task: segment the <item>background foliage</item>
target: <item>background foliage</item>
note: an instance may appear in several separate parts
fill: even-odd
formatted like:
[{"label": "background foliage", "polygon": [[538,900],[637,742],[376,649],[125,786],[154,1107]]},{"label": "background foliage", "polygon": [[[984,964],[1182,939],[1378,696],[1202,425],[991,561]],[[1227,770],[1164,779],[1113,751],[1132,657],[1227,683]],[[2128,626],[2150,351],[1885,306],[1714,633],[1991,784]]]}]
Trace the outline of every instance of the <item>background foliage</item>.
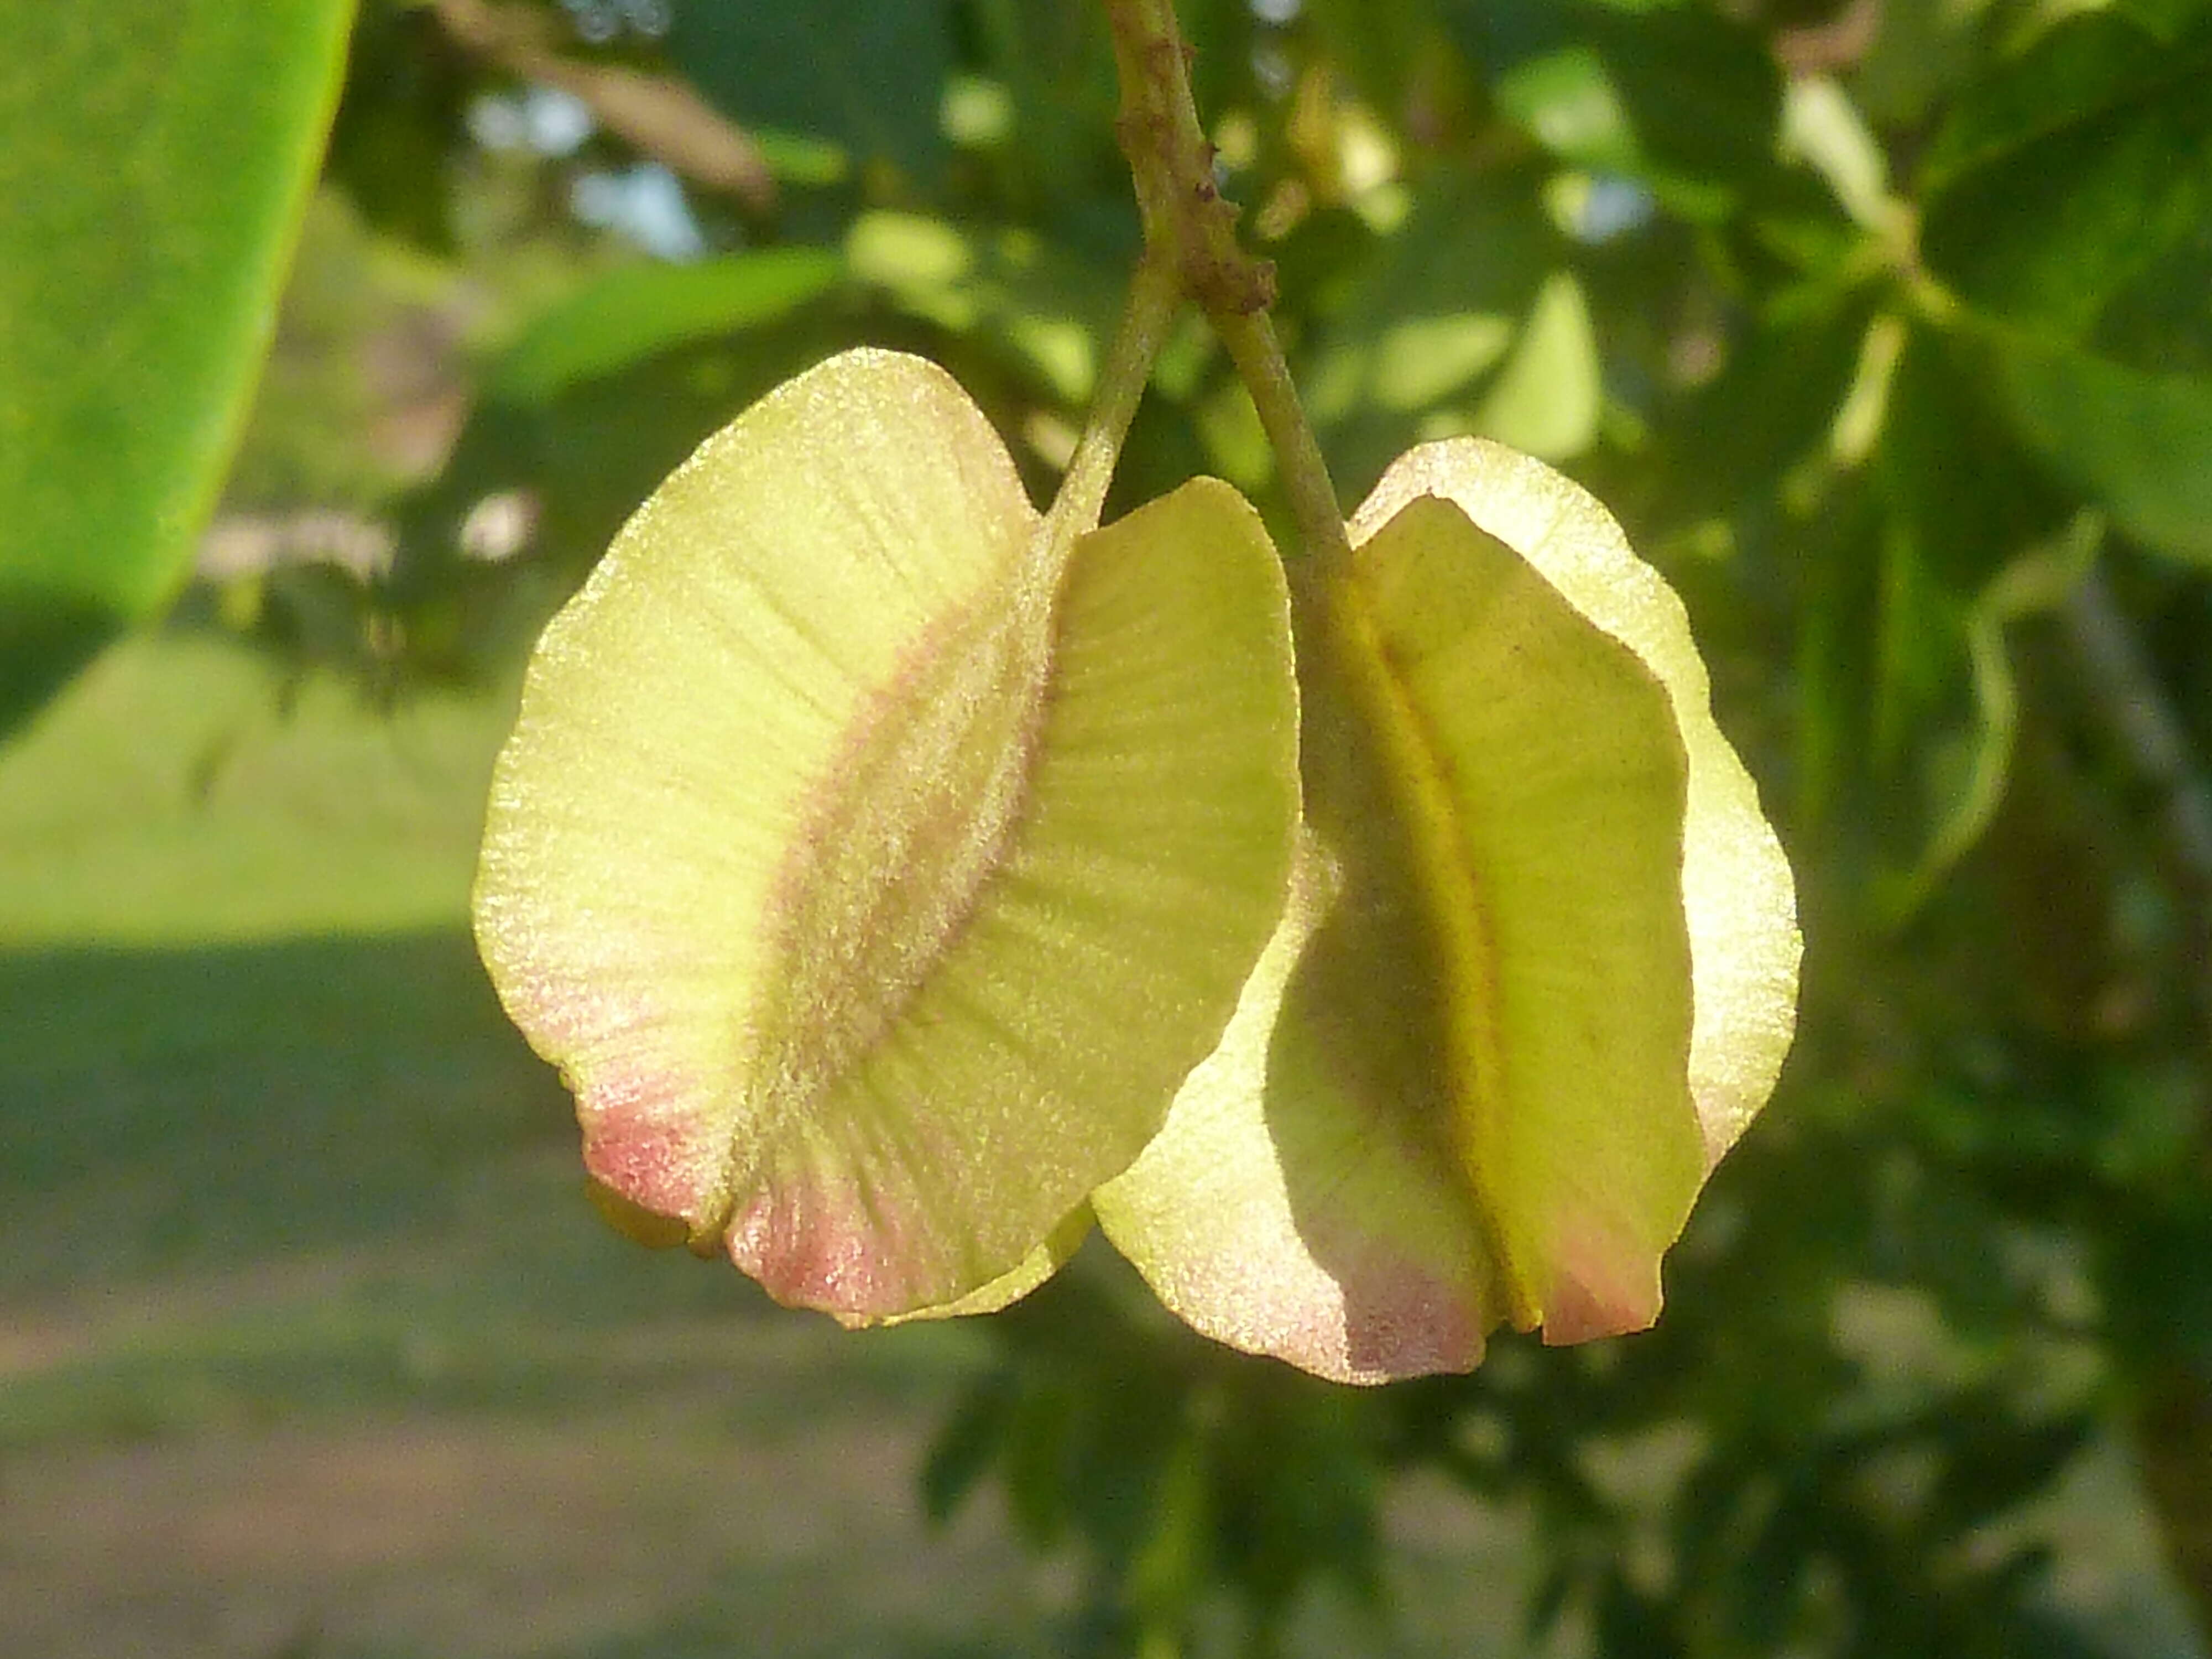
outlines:
[{"label": "background foliage", "polygon": [[[1443,1480],[1527,1520],[1540,1565],[1518,1615],[1528,1637],[1618,1656],[2176,1651],[2176,1628],[2084,1617],[2043,1522],[2088,1470],[2110,1470],[2150,1510],[2200,1627],[2212,1612],[2212,18],[2203,1],[1185,0],[1200,100],[1253,241],[1277,262],[1280,323],[1347,502],[1416,438],[1480,430],[1561,464],[1603,496],[1686,596],[1714,672],[1720,717],[1756,773],[1798,870],[1809,952],[1800,1042],[1774,1105],[1722,1170],[1668,1271],[1668,1313],[1650,1336],[1565,1352],[1505,1342],[1476,1376],[1349,1394],[1206,1346],[1090,1259],[1003,1318],[921,1474],[933,1514],[996,1486],[1025,1539],[1082,1564],[1071,1651],[1275,1650],[1316,1593],[1365,1601],[1378,1645],[1419,1612],[1390,1603],[1378,1504],[1401,1481]],[[296,690],[338,673],[386,708],[506,695],[526,641],[662,473],[738,406],[833,348],[865,340],[921,350],[951,367],[1009,436],[1041,499],[1069,451],[1137,242],[1102,23],[1066,0],[874,0],[752,7],[702,0],[367,0],[275,354],[183,623],[250,636]],[[1122,505],[1213,471],[1275,511],[1265,444],[1226,362],[1194,325],[1166,356],[1122,461]],[[1,286],[0,412],[21,422],[36,362],[9,346],[46,302]],[[55,465],[88,503],[108,459],[82,442]],[[90,155],[48,161],[47,191],[74,190]],[[84,538],[82,568],[127,555]]]}]

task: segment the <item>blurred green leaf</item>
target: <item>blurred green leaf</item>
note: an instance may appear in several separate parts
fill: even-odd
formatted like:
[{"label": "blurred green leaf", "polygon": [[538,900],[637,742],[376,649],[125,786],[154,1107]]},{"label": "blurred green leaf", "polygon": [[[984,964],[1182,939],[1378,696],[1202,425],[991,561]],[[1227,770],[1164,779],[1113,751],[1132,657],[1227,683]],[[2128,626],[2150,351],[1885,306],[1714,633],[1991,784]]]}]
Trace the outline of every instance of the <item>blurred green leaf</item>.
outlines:
[{"label": "blurred green leaf", "polygon": [[2180,1356],[2202,1372],[2212,1373],[2212,1276],[2203,1273],[2203,1262],[2212,1259],[2212,1208],[2199,1194],[2185,1203],[2165,1202],[2124,1217],[2101,1243],[2107,1258],[2101,1265],[2100,1281],[2112,1305],[2114,1330],[2123,1345],[2138,1357]]},{"label": "blurred green leaf", "polygon": [[1826,181],[1838,202],[1856,223],[1869,229],[1884,229],[1898,211],[1889,195],[1887,159],[1863,114],[1842,86],[1825,76],[1812,76],[1792,81],[1784,100],[1782,139],[1785,153],[1805,161]]},{"label": "blurred green leaf", "polygon": [[[1376,246],[1363,263],[1334,277],[1343,288],[1334,325],[1320,334],[1306,374],[1310,414],[1322,433],[1340,486],[1364,490],[1391,459],[1422,435],[1426,417],[1444,400],[1475,393],[1508,352],[1518,319],[1528,314],[1565,248],[1528,193],[1463,175],[1442,177],[1421,193],[1402,228]],[[1464,416],[1452,428],[1466,430]]]},{"label": "blurred green leaf", "polygon": [[1987,394],[1987,377],[1976,354],[1956,340],[1929,329],[1910,329],[1891,377],[1875,461],[1876,476],[1897,529],[1914,544],[1916,562],[1926,567],[1929,580],[1960,607],[2001,567],[2054,532],[2069,516],[2067,504],[2038,483],[1996,402]]},{"label": "blurred green leaf", "polygon": [[1425,49],[1435,27],[1435,0],[1308,0],[1303,9],[1316,35],[1357,92],[1376,108],[1394,113],[1405,106],[1408,82],[1419,74],[1430,55]]},{"label": "blurred green leaf", "polygon": [[1966,173],[2002,160],[2032,143],[2109,112],[2160,82],[2169,61],[2156,42],[2122,17],[2091,11],[2062,23],[2008,63],[1999,63],[1988,77],[1968,85],[1954,104],[1921,160],[1921,187],[1936,192]]},{"label": "blurred green leaf", "polygon": [[2115,9],[2133,20],[2160,40],[2169,42],[2178,40],[2190,27],[2205,16],[2205,0],[2112,0]]},{"label": "blurred green leaf", "polygon": [[1622,173],[1642,172],[1644,163],[1625,101],[1597,51],[1586,45],[1574,45],[1528,59],[1510,69],[1498,82],[1499,106],[1555,154],[1584,167]]},{"label": "blurred green leaf", "polygon": [[[1870,476],[1884,513],[1878,532],[1872,647],[1865,697],[1872,714],[1865,742],[1869,773],[1899,810],[1889,829],[1899,864],[1916,861],[1923,883],[1972,843],[2002,787],[2010,738],[2009,684],[2003,676],[2002,618],[1984,621],[1974,635],[1977,596],[2003,592],[1997,573],[2056,533],[2068,515],[2066,502],[2041,483],[1981,385],[1973,358],[1950,338],[1919,329],[1908,334],[1890,382]],[[1903,877],[1887,897],[1901,915],[1925,893]],[[1918,782],[1917,797],[1897,786],[1908,778]]]},{"label": "blurred green leaf", "polygon": [[1774,167],[1782,107],[1782,77],[1773,56],[1757,31],[1695,3],[1632,9],[1596,3],[1553,4],[1546,0],[1454,0],[1447,13],[1473,55],[1501,70],[1497,91],[1501,108],[1555,154],[1575,165],[1641,178],[1674,210],[1696,220],[1720,216],[1747,183]]},{"label": "blurred green leaf", "polygon": [[1801,830],[1823,826],[1844,799],[1850,776],[1864,765],[1870,719],[1874,623],[1881,611],[1878,581],[1880,520],[1870,490],[1860,486],[1839,492],[1808,518],[1787,520],[1781,528],[1791,561],[1797,623],[1792,650],[1792,672],[1798,689],[1793,713],[1793,816]]},{"label": "blurred green leaf", "polygon": [[1061,1379],[1024,1389],[1004,1410],[1004,1476],[1012,1522],[1034,1548],[1050,1547],[1066,1527],[1075,1496],[1085,1492],[1078,1465],[1083,1453],[1083,1394]]},{"label": "blurred green leaf", "polygon": [[1127,1594],[1144,1628],[1168,1640],[1184,1625],[1204,1590],[1209,1566],[1209,1474],[1204,1447],[1196,1435],[1186,1431],[1171,1446],[1161,1465],[1151,1498],[1146,1534],[1134,1553],[1128,1569]]},{"label": "blurred green leaf", "polygon": [[539,403],[576,382],[612,374],[672,348],[781,319],[834,285],[844,271],[843,260],[829,249],[793,246],[738,253],[690,264],[650,264],[626,268],[601,276],[538,317],[491,368],[488,387],[493,395],[523,403]]},{"label": "blurred green leaf", "polygon": [[933,1522],[948,1521],[1001,1454],[1009,1419],[1018,1405],[1018,1381],[1008,1370],[993,1370],[971,1385],[932,1439],[920,1477],[924,1511]]},{"label": "blurred green leaf", "polygon": [[850,159],[842,146],[826,140],[772,129],[755,129],[750,135],[773,177],[782,183],[804,186],[823,187],[843,183],[852,172]]},{"label": "blurred green leaf", "polygon": [[2127,367],[2156,372],[2212,377],[2212,214],[2207,214],[2191,237],[2152,264],[2108,303],[2088,343],[2094,353]]},{"label": "blurred green leaf", "polygon": [[448,252],[453,246],[452,157],[463,143],[465,103],[478,78],[427,6],[402,3],[402,0],[371,0],[362,9],[354,35],[343,93],[331,131],[327,169],[372,225],[434,252]]},{"label": "blurred green leaf", "polygon": [[872,210],[854,219],[845,244],[845,260],[854,279],[885,295],[896,307],[952,334],[976,337],[1022,371],[1024,378],[1065,406],[1078,407],[1090,396],[1118,306],[1119,281],[1091,262],[1026,228],[965,228],[926,215]]},{"label": "blurred green leaf", "polygon": [[2018,428],[2057,471],[2109,512],[2121,528],[2149,547],[2195,562],[2212,564],[2212,379],[2196,375],[2153,374],[2124,367],[2070,347],[2015,337],[1998,349],[1998,382]]},{"label": "blurred green leaf", "polygon": [[337,93],[351,7],[349,0],[277,0],[243,9],[222,0],[115,0],[114,4],[16,8],[0,70],[0,734],[22,718],[112,632],[161,606],[182,576],[237,439]]},{"label": "blurred green leaf", "polygon": [[1269,250],[1276,268],[1279,309],[1306,317],[1332,318],[1341,309],[1364,268],[1375,255],[1380,239],[1376,229],[1352,209],[1328,205],[1308,214]]},{"label": "blurred green leaf", "polygon": [[1921,246],[1930,269],[1972,303],[2080,332],[2092,324],[2107,297],[2199,223],[2212,192],[2212,106],[2202,92],[2212,64],[2212,35],[2203,32],[2176,48],[2163,46],[2118,15],[2095,13],[2058,26],[1959,103],[1932,146],[1922,172],[1926,200]]},{"label": "blurred green leaf", "polygon": [[1851,392],[1873,304],[1863,295],[1821,312],[1760,322],[1721,346],[1727,352],[1717,372],[1685,394],[1666,413],[1660,440],[1667,459],[1659,473],[1674,511],[1688,520],[1735,512],[1769,492],[1802,460],[1821,448]]},{"label": "blurred green leaf", "polygon": [[1898,890],[1894,912],[1902,917],[1919,907],[1958,861],[1978,843],[1990,827],[2003,799],[2020,726],[2021,709],[2017,679],[2005,636],[2009,624],[2063,605],[2090,567],[2100,539],[2094,515],[2083,514],[2058,538],[2022,554],[1993,576],[1976,597],[1965,618],[1965,636],[1977,714],[1971,759],[1954,797],[1940,816],[1920,861]]},{"label": "blurred green leaf", "polygon": [[887,165],[908,180],[934,183],[948,153],[939,126],[939,97],[953,59],[948,8],[939,0],[838,0],[833,4],[734,4],[726,0],[677,0],[665,45],[671,59],[707,97],[745,127],[767,126],[837,142],[864,163]]},{"label": "blurred green leaf", "polygon": [[[1014,116],[1011,142],[995,152],[993,173],[1011,203],[1049,219],[1060,219],[1102,197],[1119,207],[1127,201],[1111,134],[1119,97],[1107,33],[1091,9],[1056,0],[975,0],[971,7],[982,67],[1011,96]],[[1200,53],[1193,70],[1202,76],[1241,68],[1232,48],[1224,58],[1205,38],[1211,15],[1185,7],[1186,30]],[[1241,4],[1233,8],[1248,30],[1251,21]],[[1219,102],[1201,94],[1201,107],[1219,107]]]},{"label": "blurred green leaf", "polygon": [[1587,300],[1573,273],[1562,270],[1547,278],[1523,325],[1517,345],[1484,398],[1473,422],[1474,430],[1547,460],[1560,461],[1582,453],[1595,441],[1601,407],[1601,364]]},{"label": "blurred green leaf", "polygon": [[1960,1402],[1960,1420],[1947,1437],[1947,1458],[1929,1504],[1942,1536],[1954,1536],[1995,1520],[2037,1496],[2087,1443],[2094,1425],[2085,1415],[2067,1415],[2049,1422],[2019,1422],[1994,1390],[1984,1390],[1979,1399]]}]

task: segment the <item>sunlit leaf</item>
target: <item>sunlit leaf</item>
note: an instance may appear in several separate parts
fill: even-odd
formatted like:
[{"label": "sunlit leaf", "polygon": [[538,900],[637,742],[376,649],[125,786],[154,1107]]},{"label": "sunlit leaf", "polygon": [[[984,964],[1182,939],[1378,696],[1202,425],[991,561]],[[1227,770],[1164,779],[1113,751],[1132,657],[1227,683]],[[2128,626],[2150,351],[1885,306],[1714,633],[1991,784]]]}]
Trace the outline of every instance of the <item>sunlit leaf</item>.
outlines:
[{"label": "sunlit leaf", "polygon": [[233,449],[273,325],[276,300],[336,97],[351,6],[346,0],[276,0],[245,9],[222,0],[116,0],[114,4],[19,7],[10,13],[0,75],[0,732],[21,716],[116,629],[148,615],[167,599],[183,574]]},{"label": "sunlit leaf", "polygon": [[776,320],[830,289],[842,274],[842,260],[832,251],[808,247],[763,249],[687,264],[653,264],[624,268],[600,277],[538,317],[494,365],[489,383],[493,393],[518,401],[538,402],[580,380],[607,374],[678,345]]},{"label": "sunlit leaf", "polygon": [[1405,225],[1342,279],[1344,297],[1316,345],[1307,384],[1310,410],[1340,479],[1366,483],[1420,435],[1423,422],[1446,403],[1462,428],[1455,400],[1474,402],[1515,339],[1516,320],[1528,316],[1564,250],[1562,240],[1527,195],[1509,194],[1482,180],[1446,176],[1421,192]]},{"label": "sunlit leaf", "polygon": [[1374,363],[1372,397],[1376,404],[1395,412],[1426,410],[1495,364],[1514,338],[1514,324],[1506,317],[1479,313],[1460,313],[1446,316],[1409,318],[1389,326],[1379,337]]},{"label": "sunlit leaf", "polygon": [[1822,176],[1851,218],[1863,228],[1886,230],[1897,217],[1898,205],[1889,195],[1887,157],[1862,112],[1839,83],[1826,76],[1812,76],[1792,80],[1784,95],[1781,139],[1784,155],[1803,160]]},{"label": "sunlit leaf", "polygon": [[1601,406],[1601,368],[1593,325],[1581,286],[1570,271],[1553,272],[1539,292],[1513,352],[1483,400],[1474,422],[1483,434],[1546,459],[1562,460],[1583,452],[1595,440]]},{"label": "sunlit leaf", "polygon": [[861,1322],[993,1300],[1042,1276],[1033,1253],[1153,1135],[1176,1085],[1215,1043],[1282,903],[1295,802],[1295,716],[1280,569],[1255,514],[1225,486],[1201,481],[1067,547],[1043,534],[995,434],[949,377],[915,359],[864,350],[840,356],[776,392],[710,441],[646,504],[541,644],[494,788],[477,905],[480,943],[511,1013],[576,1090],[588,1169],[630,1204],[682,1221],[696,1249],[724,1248],[780,1298]]},{"label": "sunlit leaf", "polygon": [[779,183],[818,188],[841,184],[852,171],[850,158],[841,146],[825,140],[771,129],[754,129],[749,134],[771,174]]},{"label": "sunlit leaf", "polygon": [[1089,398],[1097,377],[1100,345],[1115,311],[1113,283],[1091,262],[1027,232],[972,230],[920,214],[873,211],[858,216],[846,236],[845,258],[854,280],[883,291],[896,306],[952,333],[979,336],[999,348],[1048,394],[1073,407]]}]

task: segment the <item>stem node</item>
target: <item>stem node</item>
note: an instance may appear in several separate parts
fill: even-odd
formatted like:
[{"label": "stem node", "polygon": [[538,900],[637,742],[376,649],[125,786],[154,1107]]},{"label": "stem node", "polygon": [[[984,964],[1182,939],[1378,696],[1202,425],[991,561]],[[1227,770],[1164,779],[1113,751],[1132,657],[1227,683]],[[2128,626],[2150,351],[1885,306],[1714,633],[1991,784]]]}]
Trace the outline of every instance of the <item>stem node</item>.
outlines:
[{"label": "stem node", "polygon": [[1274,266],[1248,253],[1235,236],[1240,210],[1222,195],[1214,170],[1218,153],[1199,119],[1190,87],[1191,52],[1180,35],[1172,0],[1103,0],[1121,85],[1121,109],[1115,129],[1129,165],[1144,227],[1146,264],[1165,269],[1202,309],[1228,350],[1259,414],[1308,552],[1331,567],[1350,556],[1342,518],[1323,459],[1267,313],[1277,295]]}]

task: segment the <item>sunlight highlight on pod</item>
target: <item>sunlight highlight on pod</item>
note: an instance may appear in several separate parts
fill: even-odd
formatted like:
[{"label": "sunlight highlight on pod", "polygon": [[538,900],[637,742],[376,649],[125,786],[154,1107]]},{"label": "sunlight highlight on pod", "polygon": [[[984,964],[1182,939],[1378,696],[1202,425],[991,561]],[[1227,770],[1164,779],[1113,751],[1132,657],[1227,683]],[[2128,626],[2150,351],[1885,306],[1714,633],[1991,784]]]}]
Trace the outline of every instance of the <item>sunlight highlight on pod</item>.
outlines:
[{"label": "sunlight highlight on pod", "polygon": [[1594,499],[1538,461],[1472,439],[1417,448],[1394,465],[1349,525],[1356,556],[1301,630],[1308,834],[1289,910],[1217,1053],[1185,1085],[1160,1138],[1094,1201],[1102,1227],[1181,1316],[1218,1339],[1346,1382],[1471,1368],[1500,1323],[1569,1342],[1644,1328],[1660,1311],[1660,1265],[1707,1173],[1770,1094],[1791,1037],[1799,948],[1791,876],[1746,772],[1712,720],[1705,673],[1680,603]]},{"label": "sunlight highlight on pod", "polygon": [[510,1014],[575,1091],[587,1168],[631,1231],[725,1251],[781,1299],[858,1322],[998,1306],[1048,1274],[1083,1231],[1068,1219],[1153,1136],[1181,1080],[1214,1045],[1282,906],[1297,811],[1296,712],[1284,577],[1255,514],[1225,485],[1199,480],[1101,532],[1048,536],[984,416],[942,370],[910,356],[855,350],[788,382],[708,442],[643,505],[539,645],[493,789],[475,905],[479,945]]}]

